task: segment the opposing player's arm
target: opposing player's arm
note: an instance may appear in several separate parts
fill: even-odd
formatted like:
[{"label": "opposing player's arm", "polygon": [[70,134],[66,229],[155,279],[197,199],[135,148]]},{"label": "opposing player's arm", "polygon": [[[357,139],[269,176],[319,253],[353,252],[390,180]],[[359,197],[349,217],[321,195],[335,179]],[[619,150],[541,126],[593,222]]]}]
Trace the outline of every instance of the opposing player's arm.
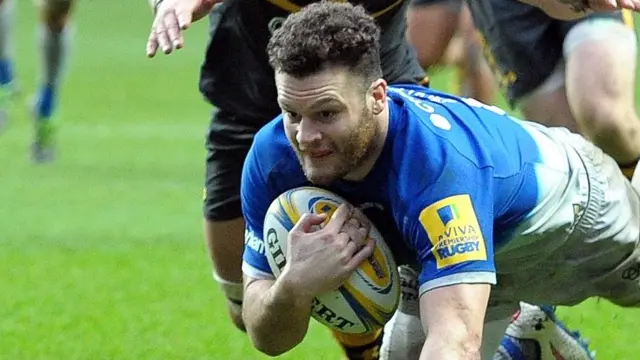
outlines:
[{"label": "opposing player's arm", "polygon": [[182,48],[184,44],[184,38],[182,32],[190,27],[192,23],[206,16],[213,8],[215,4],[222,2],[222,0],[148,0],[154,14],[154,18],[146,47],[147,56],[153,57],[159,49],[166,54],[170,54],[173,50]]},{"label": "opposing player's arm", "polygon": [[446,179],[439,179],[415,201],[410,217],[417,220],[405,229],[415,248],[422,266],[420,277],[420,304],[422,323],[428,335],[420,359],[479,359],[484,319],[491,285],[496,283],[495,267],[493,259],[493,197],[489,183],[492,176],[491,169],[479,169],[469,164],[456,165],[454,160],[450,165]]},{"label": "opposing player's arm", "polygon": [[634,11],[640,10],[640,0],[518,0],[520,1],[539,8],[552,17],[563,20],[572,20],[581,18],[593,12],[609,12],[621,9],[628,9]]}]

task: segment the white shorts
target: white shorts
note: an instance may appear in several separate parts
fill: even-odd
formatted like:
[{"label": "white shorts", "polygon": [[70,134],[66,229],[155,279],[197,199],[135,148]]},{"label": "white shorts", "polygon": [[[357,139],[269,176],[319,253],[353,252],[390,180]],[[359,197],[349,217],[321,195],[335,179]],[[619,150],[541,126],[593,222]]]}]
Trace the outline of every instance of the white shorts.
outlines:
[{"label": "white shorts", "polygon": [[638,192],[624,176],[614,160],[582,137],[561,128],[551,129],[556,139],[564,140],[568,153],[568,158],[574,173],[570,184],[564,192],[548,199],[544,209],[527,221],[525,233],[530,232],[532,236],[523,236],[524,241],[510,242],[507,246],[496,251],[497,284],[492,290],[487,318],[496,320],[512,314],[520,301],[536,304],[563,305],[575,305],[590,297],[602,297],[622,306],[640,306],[640,197]]}]

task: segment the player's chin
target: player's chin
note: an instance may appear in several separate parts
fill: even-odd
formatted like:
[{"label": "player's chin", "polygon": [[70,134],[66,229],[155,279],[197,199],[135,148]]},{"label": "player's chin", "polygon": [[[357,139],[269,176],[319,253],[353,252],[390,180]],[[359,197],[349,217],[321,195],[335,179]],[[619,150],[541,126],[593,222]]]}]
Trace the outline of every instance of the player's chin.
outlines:
[{"label": "player's chin", "polygon": [[316,185],[321,186],[327,186],[340,178],[340,174],[332,169],[333,167],[314,166],[307,163],[304,168],[305,175],[309,181]]}]

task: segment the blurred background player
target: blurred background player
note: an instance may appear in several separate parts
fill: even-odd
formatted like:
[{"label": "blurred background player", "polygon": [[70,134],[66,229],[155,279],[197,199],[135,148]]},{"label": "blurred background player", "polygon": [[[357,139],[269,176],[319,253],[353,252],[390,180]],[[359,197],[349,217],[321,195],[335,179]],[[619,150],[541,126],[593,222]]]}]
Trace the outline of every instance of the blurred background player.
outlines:
[{"label": "blurred background player", "polygon": [[[71,32],[68,25],[68,20],[74,0],[36,0],[40,17],[40,25],[38,29],[38,47],[41,58],[41,67],[39,71],[39,81],[37,91],[33,100],[34,137],[31,149],[33,162],[40,163],[52,161],[55,155],[55,126],[52,120],[56,107],[60,84],[69,49]],[[12,37],[15,6],[15,0],[0,0],[0,127],[6,125],[10,100],[17,90],[14,72]]]},{"label": "blurred background player", "polygon": [[407,33],[410,42],[415,48],[420,64],[431,72],[440,66],[453,65],[457,71],[457,83],[453,91],[463,96],[471,97],[486,103],[492,103],[495,99],[496,86],[492,73],[483,56],[481,39],[471,17],[468,7],[459,0],[414,0],[408,10],[407,17],[408,26]]},{"label": "blurred background player", "polygon": [[592,14],[577,20],[557,20],[538,8],[521,2],[504,0],[486,0],[468,3],[476,25],[484,37],[486,57],[511,106],[520,110],[525,118],[550,126],[563,126],[582,133],[616,160],[627,177],[630,178],[640,157],[640,123],[635,107],[635,77],[637,58],[637,41],[633,25],[633,14],[628,10]]}]

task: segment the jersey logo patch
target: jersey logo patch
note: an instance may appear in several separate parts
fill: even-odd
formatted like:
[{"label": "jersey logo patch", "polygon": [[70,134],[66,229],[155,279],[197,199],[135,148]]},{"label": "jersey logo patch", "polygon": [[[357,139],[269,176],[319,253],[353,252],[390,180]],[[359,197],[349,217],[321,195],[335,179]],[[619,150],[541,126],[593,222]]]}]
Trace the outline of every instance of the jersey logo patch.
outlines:
[{"label": "jersey logo patch", "polygon": [[426,232],[433,246],[432,251],[436,259],[437,269],[444,268],[469,261],[486,260],[487,256],[485,243],[471,201],[470,196],[465,194],[448,197],[433,204],[422,210],[419,216],[419,220]]}]

